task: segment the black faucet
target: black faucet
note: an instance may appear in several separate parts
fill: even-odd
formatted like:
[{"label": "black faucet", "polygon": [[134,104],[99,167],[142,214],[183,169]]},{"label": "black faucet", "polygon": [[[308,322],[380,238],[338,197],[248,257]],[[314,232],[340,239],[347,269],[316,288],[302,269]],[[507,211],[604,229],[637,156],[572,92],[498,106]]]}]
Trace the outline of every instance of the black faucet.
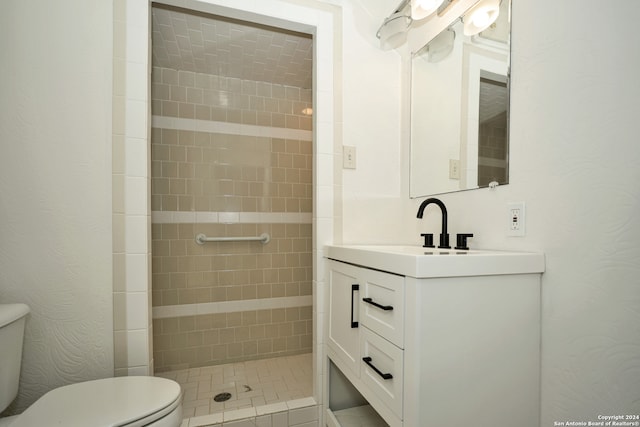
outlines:
[{"label": "black faucet", "polygon": [[[417,218],[423,218],[424,211],[426,207],[430,204],[435,204],[439,206],[442,214],[442,228],[440,236],[440,243],[439,248],[450,249],[451,247],[449,244],[449,235],[447,232],[447,211],[445,206],[443,202],[436,198],[428,198],[422,202],[417,213]],[[425,238],[425,247],[433,247],[431,241],[433,236],[422,234]]]}]

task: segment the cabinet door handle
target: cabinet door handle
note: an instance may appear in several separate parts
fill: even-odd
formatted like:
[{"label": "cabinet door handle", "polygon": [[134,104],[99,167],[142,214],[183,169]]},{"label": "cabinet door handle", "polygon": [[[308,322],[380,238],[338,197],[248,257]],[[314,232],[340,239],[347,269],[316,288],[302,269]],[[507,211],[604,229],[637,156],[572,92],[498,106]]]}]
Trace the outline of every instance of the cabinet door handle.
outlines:
[{"label": "cabinet door handle", "polygon": [[358,328],[359,324],[358,321],[354,321],[354,293],[359,290],[359,285],[357,284],[352,284],[351,289],[351,328]]},{"label": "cabinet door handle", "polygon": [[385,380],[392,379],[393,375],[389,373],[383,373],[372,364],[372,358],[370,357],[363,357],[362,360],[372,369],[381,377]]},{"label": "cabinet door handle", "polygon": [[384,306],[373,301],[372,298],[363,298],[363,301],[376,307],[385,311],[389,311],[393,310],[393,306],[388,306],[390,305]]}]

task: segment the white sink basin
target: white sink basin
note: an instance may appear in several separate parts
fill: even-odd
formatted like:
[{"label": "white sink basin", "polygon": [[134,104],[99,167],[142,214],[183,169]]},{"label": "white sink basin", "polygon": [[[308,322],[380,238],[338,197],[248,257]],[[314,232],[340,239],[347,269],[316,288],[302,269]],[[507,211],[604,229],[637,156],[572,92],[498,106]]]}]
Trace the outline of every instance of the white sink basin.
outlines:
[{"label": "white sink basin", "polygon": [[545,265],[543,253],[484,250],[465,250],[426,248],[415,246],[391,245],[327,245],[324,252],[327,258],[407,276],[419,278],[514,274],[539,273],[544,272]]}]

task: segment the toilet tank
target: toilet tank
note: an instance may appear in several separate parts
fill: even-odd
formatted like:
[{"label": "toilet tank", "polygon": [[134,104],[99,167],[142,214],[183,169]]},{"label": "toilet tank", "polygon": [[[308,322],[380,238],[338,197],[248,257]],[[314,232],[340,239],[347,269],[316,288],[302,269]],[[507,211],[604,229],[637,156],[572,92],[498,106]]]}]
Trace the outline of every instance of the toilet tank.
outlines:
[{"label": "toilet tank", "polygon": [[0,304],[0,362],[0,404],[0,413],[16,398],[18,388],[22,353],[24,330],[26,316],[29,312],[29,307],[24,304]]}]

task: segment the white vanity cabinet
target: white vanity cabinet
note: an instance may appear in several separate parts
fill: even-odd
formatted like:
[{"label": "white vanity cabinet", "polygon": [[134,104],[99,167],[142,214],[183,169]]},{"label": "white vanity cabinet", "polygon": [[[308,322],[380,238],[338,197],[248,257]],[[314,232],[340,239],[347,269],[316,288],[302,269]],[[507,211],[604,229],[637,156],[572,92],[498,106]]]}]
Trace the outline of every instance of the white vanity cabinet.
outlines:
[{"label": "white vanity cabinet", "polygon": [[[431,427],[470,425],[477,427],[495,427],[506,426],[539,427],[540,336],[540,275],[544,269],[543,254],[522,254],[474,251],[462,252],[415,249],[394,261],[399,248],[330,246],[327,250],[328,315],[326,352],[329,358],[368,403],[390,426]],[[362,251],[374,252],[370,264]],[[327,425],[336,426],[334,419],[329,413]]]},{"label": "white vanity cabinet", "polygon": [[327,338],[328,344],[327,353],[334,363],[371,404],[375,402],[379,413],[383,412],[399,426],[402,418],[403,368],[404,323],[404,287],[405,277],[329,260],[328,278],[328,317]]}]

